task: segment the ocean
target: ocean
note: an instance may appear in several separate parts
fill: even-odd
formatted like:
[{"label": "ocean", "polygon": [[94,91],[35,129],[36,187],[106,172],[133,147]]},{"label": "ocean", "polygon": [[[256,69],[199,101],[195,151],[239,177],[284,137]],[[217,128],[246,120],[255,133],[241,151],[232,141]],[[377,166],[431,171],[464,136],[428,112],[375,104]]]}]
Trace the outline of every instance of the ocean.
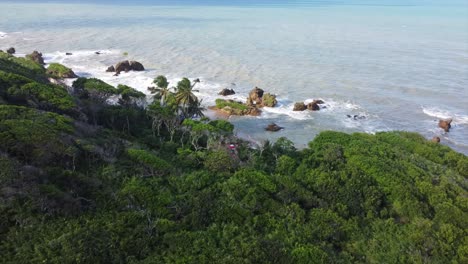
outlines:
[{"label": "ocean", "polygon": [[[399,130],[417,132],[429,139],[438,135],[443,143],[468,155],[468,2],[459,0],[431,1],[402,0],[282,1],[267,0],[239,1],[130,1],[84,1],[34,2],[22,3],[0,1],[0,49],[15,47],[19,55],[38,50],[44,53],[47,62],[59,62],[70,67],[80,76],[100,78],[114,85],[126,84],[145,92],[156,75],[167,75],[173,86],[181,77],[200,78],[202,82],[197,88],[205,106],[213,105],[219,91],[225,88],[233,88],[236,92],[232,99],[245,100],[250,90],[256,86],[277,95],[279,106],[265,109],[260,117],[230,117],[239,136],[259,143],[285,136],[293,141],[298,148],[303,148],[322,130],[375,133],[381,131]],[[124,73],[117,77],[105,72],[107,67],[124,59],[139,60],[148,69],[144,72]],[[292,112],[294,102],[322,99],[327,107],[317,112]],[[439,118],[453,118],[452,129],[448,134],[437,126]],[[276,133],[266,132],[263,128],[273,121],[286,129]],[[66,56],[64,52],[72,52],[73,56]],[[364,117],[355,119],[347,115]]]}]

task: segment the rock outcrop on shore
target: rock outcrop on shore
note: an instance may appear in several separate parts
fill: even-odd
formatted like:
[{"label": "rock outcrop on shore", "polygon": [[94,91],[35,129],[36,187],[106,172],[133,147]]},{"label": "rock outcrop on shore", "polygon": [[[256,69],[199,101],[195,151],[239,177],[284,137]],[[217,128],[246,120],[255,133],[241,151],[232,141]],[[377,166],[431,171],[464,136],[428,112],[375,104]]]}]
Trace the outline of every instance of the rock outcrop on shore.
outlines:
[{"label": "rock outcrop on shore", "polygon": [[283,129],[283,127],[281,127],[274,123],[272,123],[268,125],[265,129],[267,131],[275,132],[279,131]]},{"label": "rock outcrop on shore", "polygon": [[16,51],[14,47],[10,47],[9,50],[8,48],[6,52],[9,54],[14,54]]},{"label": "rock outcrop on shore", "polygon": [[117,75],[121,73],[121,72],[138,71],[144,71],[145,69],[143,65],[140,62],[136,61],[132,61],[124,60],[126,61],[122,61],[116,64],[115,67],[113,65],[108,67],[106,71],[107,72],[116,72]]},{"label": "rock outcrop on shore", "polygon": [[46,73],[54,78],[60,79],[67,78],[78,78],[78,77],[73,71],[73,70],[63,65],[56,63],[51,63],[48,68],[47,67]]},{"label": "rock outcrop on shore", "polygon": [[27,57],[27,58],[32,60],[39,64],[44,65],[45,65],[42,53],[41,53],[37,51],[34,51],[30,54],[25,56]]},{"label": "rock outcrop on shore", "polygon": [[224,89],[218,93],[218,95],[227,96],[236,94],[234,93],[236,92],[232,89],[228,89],[226,88]]},{"label": "rock outcrop on shore", "polygon": [[445,132],[449,132],[451,128],[452,119],[449,119],[445,120],[439,120],[438,126],[444,130]]},{"label": "rock outcrop on shore", "polygon": [[440,137],[436,137],[438,136],[434,137],[433,137],[431,141],[435,143],[440,143],[441,140]]},{"label": "rock outcrop on shore", "polygon": [[276,97],[275,95],[269,93],[265,93],[264,90],[257,87],[256,87],[250,91],[247,100],[246,104],[250,106],[263,107],[272,107],[276,106],[277,102]]}]

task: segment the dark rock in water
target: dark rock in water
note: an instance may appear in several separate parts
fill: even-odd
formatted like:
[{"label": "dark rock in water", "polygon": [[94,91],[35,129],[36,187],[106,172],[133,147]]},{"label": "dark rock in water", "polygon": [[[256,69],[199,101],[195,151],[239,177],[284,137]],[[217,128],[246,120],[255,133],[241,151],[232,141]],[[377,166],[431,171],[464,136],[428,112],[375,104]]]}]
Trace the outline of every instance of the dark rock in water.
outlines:
[{"label": "dark rock in water", "polygon": [[32,51],[34,52],[28,55],[26,55],[26,57],[34,61],[39,64],[44,65],[44,63],[45,65],[44,60],[42,56],[42,53],[41,53],[37,51]]},{"label": "dark rock in water", "polygon": [[451,125],[452,119],[447,119],[449,120],[439,120],[439,122],[438,126],[443,129],[444,129],[445,132],[449,132],[450,128],[451,130]]},{"label": "dark rock in water", "polygon": [[441,140],[440,137],[433,137],[431,141],[435,143],[440,143]]},{"label": "dark rock in water", "polygon": [[125,61],[119,62],[115,67],[115,71],[118,73],[123,72],[121,71],[127,72],[131,70],[130,62],[127,60]]},{"label": "dark rock in water", "polygon": [[307,106],[303,103],[305,102],[298,102],[294,104],[293,112],[294,111],[303,111],[307,109]]},{"label": "dark rock in water", "polygon": [[134,71],[144,71],[145,69],[143,65],[139,62],[135,61],[130,61],[130,69]]},{"label": "dark rock in water", "polygon": [[112,76],[119,76],[120,74],[121,73],[117,72]]},{"label": "dark rock in water", "polygon": [[348,115],[350,114],[346,115],[348,118],[351,118],[355,120],[362,120],[367,118],[366,116],[360,115]]},{"label": "dark rock in water", "polygon": [[232,89],[228,89],[226,88],[224,89],[220,92],[217,94],[224,96],[234,95],[235,93],[236,92]]},{"label": "dark rock in water", "polygon": [[198,78],[196,79],[195,80],[194,78],[193,83],[199,83],[202,81]]},{"label": "dark rock in water", "polygon": [[95,52],[96,55],[100,55],[102,53],[98,51]]},{"label": "dark rock in water", "polygon": [[326,103],[322,100],[318,99],[313,101],[314,102],[317,104],[322,104]]},{"label": "dark rock in water", "polygon": [[7,49],[7,53],[10,54],[14,54],[16,51],[14,47],[9,47],[11,48]]},{"label": "dark rock in water", "polygon": [[315,102],[312,102],[307,105],[307,109],[313,111],[318,111],[320,110],[320,106]]},{"label": "dark rock in water", "polygon": [[74,55],[72,53],[67,52],[66,54],[67,56]]},{"label": "dark rock in water", "polygon": [[106,71],[107,72],[115,72],[115,69],[113,65],[111,66],[109,66]]},{"label": "dark rock in water", "polygon": [[276,132],[284,128],[282,127],[281,127],[274,123],[272,123],[268,125],[265,129],[267,131]]},{"label": "dark rock in water", "polygon": [[249,96],[247,99],[247,105],[261,105],[262,101],[263,93],[264,95],[264,90],[261,89],[257,87],[254,88],[254,89],[249,92]]},{"label": "dark rock in water", "polygon": [[[128,72],[132,70],[135,71],[143,71],[145,70],[144,66],[140,63],[136,61],[130,61],[126,60],[126,61],[119,62],[115,67],[114,69],[117,73],[124,72]],[[108,71],[110,68],[109,66],[109,68]]]}]

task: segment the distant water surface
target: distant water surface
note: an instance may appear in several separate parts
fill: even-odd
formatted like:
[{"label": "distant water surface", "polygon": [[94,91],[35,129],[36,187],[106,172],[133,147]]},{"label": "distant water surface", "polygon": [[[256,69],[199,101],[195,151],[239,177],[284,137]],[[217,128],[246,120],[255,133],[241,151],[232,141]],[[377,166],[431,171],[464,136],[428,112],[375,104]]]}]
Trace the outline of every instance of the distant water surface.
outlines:
[{"label": "distant water surface", "polygon": [[[163,74],[169,76],[175,86],[176,79],[184,76],[202,79],[199,95],[206,105],[213,105],[217,92],[226,87],[233,88],[238,93],[231,98],[244,100],[249,90],[256,86],[278,95],[280,107],[265,109],[261,117],[231,118],[239,135],[257,142],[285,136],[294,141],[298,147],[303,147],[319,132],[325,130],[374,133],[379,131],[402,130],[418,132],[428,138],[439,135],[444,143],[464,153],[468,153],[468,2],[455,0],[441,1],[360,1],[356,0],[330,1],[203,1],[138,1],[134,2],[104,1],[86,1],[61,3],[16,3],[0,2],[0,50],[14,45],[20,54],[37,49],[45,53],[48,61],[58,61],[70,66],[83,76],[96,76],[113,84],[126,83],[144,91],[156,75]],[[130,73],[115,77],[104,72],[106,67],[124,58],[140,60],[149,70],[143,73]],[[308,101],[321,97],[326,103],[326,108],[319,112],[292,112],[293,103],[299,101]],[[449,134],[437,128],[437,119],[453,117],[453,128]],[[284,130],[275,134],[267,133],[262,129],[271,122],[284,126]],[[365,119],[355,120],[346,116],[363,115]],[[74,56],[65,56],[64,52],[73,52]],[[103,55],[95,55],[93,51],[102,51]]]}]

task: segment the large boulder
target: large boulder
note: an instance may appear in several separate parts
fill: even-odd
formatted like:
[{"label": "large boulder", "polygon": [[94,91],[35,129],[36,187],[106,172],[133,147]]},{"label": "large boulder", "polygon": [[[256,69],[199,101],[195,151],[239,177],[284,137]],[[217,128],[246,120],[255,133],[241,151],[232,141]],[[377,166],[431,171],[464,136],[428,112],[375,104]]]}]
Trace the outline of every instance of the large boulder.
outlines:
[{"label": "large boulder", "polygon": [[[114,69],[118,74],[121,72],[128,72],[132,70],[135,71],[143,71],[145,70],[144,66],[140,63],[136,61],[132,61],[124,60],[126,61],[122,61],[117,64]],[[111,67],[109,67],[108,70],[111,70]]]},{"label": "large boulder", "polygon": [[135,61],[130,61],[130,66],[131,70],[136,71],[144,71],[145,69],[143,65],[139,62]]},{"label": "large boulder", "polygon": [[254,89],[249,92],[249,95],[247,99],[247,105],[261,105],[262,103],[262,99],[264,92],[265,91],[257,87],[254,88]]},{"label": "large boulder", "polygon": [[37,51],[32,51],[34,52],[28,55],[26,55],[27,59],[28,57],[29,59],[34,61],[39,64],[44,65],[45,65],[44,60],[42,56],[42,53],[41,53]]},{"label": "large boulder", "polygon": [[312,102],[307,105],[307,109],[313,111],[319,111],[320,109],[320,107],[318,103],[314,101],[315,102]]},{"label": "large boulder", "polygon": [[112,65],[108,67],[106,71],[107,72],[115,72],[116,71],[114,66]]},{"label": "large boulder", "polygon": [[276,132],[284,128],[282,127],[281,127],[274,123],[272,123],[268,125],[265,129],[267,131]]},{"label": "large boulder", "polygon": [[8,48],[6,52],[9,54],[14,54],[16,51],[14,47],[10,47],[9,50]]},{"label": "large boulder", "polygon": [[117,63],[115,67],[115,71],[118,73],[123,72],[127,72],[131,70],[130,62],[127,60],[125,61],[124,61]]},{"label": "large boulder", "polygon": [[276,96],[269,93],[265,93],[262,98],[262,106],[271,107],[275,107],[277,104]]},{"label": "large boulder", "polygon": [[293,112],[294,111],[303,111],[307,109],[307,106],[303,103],[305,102],[298,102],[294,104]]},{"label": "large boulder", "polygon": [[226,88],[224,89],[217,94],[224,96],[234,95],[235,93],[236,92],[232,89],[228,89]]},{"label": "large boulder", "polygon": [[439,122],[438,126],[444,130],[445,132],[449,132],[450,128],[451,130],[451,125],[452,119],[448,119],[446,120],[439,120]]}]

